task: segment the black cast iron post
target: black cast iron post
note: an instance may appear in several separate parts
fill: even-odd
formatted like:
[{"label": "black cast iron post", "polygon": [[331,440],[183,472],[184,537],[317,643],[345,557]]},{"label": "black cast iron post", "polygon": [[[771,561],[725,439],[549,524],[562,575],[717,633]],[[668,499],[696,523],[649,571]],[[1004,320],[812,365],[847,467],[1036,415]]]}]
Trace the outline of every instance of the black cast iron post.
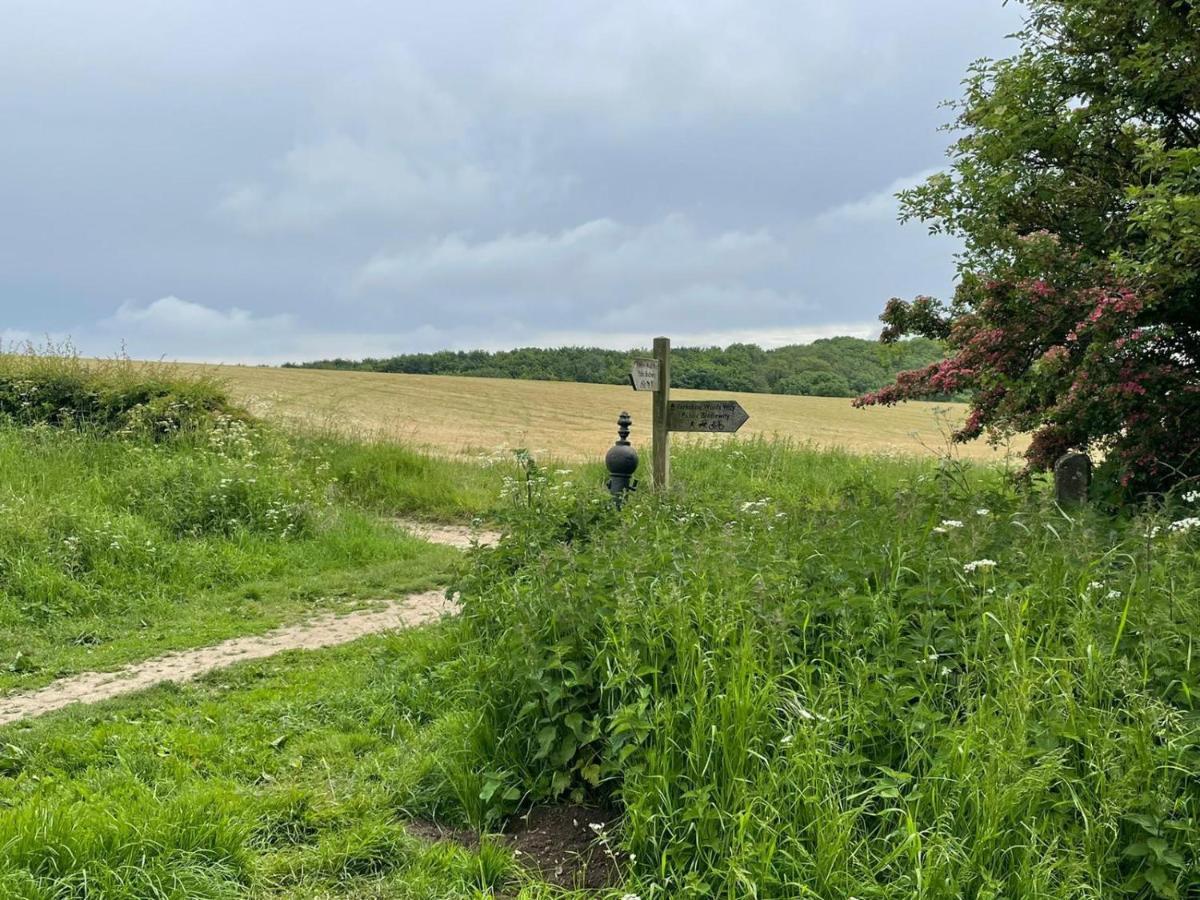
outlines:
[{"label": "black cast iron post", "polygon": [[628,441],[628,437],[632,420],[628,412],[622,411],[618,418],[618,439],[606,454],[605,462],[609,475],[606,485],[612,495],[616,505],[619,509],[623,502],[625,493],[636,488],[636,482],[632,479],[638,465],[638,454]]}]

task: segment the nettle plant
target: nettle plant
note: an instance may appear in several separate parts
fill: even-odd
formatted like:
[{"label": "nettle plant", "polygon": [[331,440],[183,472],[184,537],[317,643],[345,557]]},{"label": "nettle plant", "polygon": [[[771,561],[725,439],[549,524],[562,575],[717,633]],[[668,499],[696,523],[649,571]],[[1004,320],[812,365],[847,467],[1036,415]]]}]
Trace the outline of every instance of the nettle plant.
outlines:
[{"label": "nettle plant", "polygon": [[883,314],[885,343],[913,333],[946,341],[948,359],[899,376],[893,385],[859,398],[859,406],[962,393],[971,396],[971,413],[955,440],[1030,432],[1029,470],[1047,470],[1064,450],[1075,448],[1102,454],[1112,478],[1133,494],[1160,491],[1200,477],[1200,203],[1200,6],[1143,0],[1117,4],[1090,0],[1028,0],[1029,13],[1016,56],[975,64],[953,126],[964,134],[950,147],[951,169],[902,194],[902,218],[928,222],[931,232],[961,236],[960,283],[948,306],[927,297],[891,301]]}]

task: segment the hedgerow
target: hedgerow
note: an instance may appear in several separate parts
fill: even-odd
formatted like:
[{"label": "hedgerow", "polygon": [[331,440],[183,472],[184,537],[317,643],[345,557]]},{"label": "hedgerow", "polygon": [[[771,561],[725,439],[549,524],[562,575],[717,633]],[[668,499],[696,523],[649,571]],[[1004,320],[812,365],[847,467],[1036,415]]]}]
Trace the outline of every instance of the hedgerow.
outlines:
[{"label": "hedgerow", "polygon": [[84,428],[112,433],[133,433],[162,437],[209,422],[216,415],[244,417],[244,413],[232,406],[220,385],[210,379],[185,376],[169,365],[138,363],[125,359],[94,361],[81,359],[70,347],[35,348],[31,345],[17,352],[0,353],[0,421],[23,426],[46,425],[58,427]]}]

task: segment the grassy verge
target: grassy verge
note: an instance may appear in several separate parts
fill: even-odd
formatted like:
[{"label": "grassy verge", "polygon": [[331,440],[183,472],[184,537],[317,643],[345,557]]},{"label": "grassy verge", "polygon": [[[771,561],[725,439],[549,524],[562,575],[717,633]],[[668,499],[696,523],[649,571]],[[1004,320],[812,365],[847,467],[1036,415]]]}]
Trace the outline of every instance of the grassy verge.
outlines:
[{"label": "grassy verge", "polygon": [[[17,897],[459,897],[496,888],[540,896],[496,847],[478,853],[412,841],[404,826],[413,817],[493,829],[530,806],[566,801],[617,805],[631,863],[626,890],[648,898],[1186,897],[1200,894],[1200,663],[1200,523],[1191,500],[1120,517],[1057,509],[1040,490],[1017,492],[997,469],[897,458],[868,458],[758,442],[677,451],[672,495],[637,494],[617,513],[592,470],[487,471],[392,504],[392,511],[471,509],[495,485],[505,499],[493,511],[509,535],[497,550],[472,554],[455,577],[465,614],[435,628],[237,668],[202,683],[0,730],[0,893]],[[373,566],[385,582],[404,540],[355,509],[385,509],[409,481],[392,448],[292,442],[224,420],[196,433],[140,442],[44,428],[0,429],[2,502],[18,510],[0,537],[7,616],[33,640],[74,614],[121,622],[161,586],[196,577],[203,597],[235,597],[269,561],[267,584],[345,578],[351,592]],[[433,485],[458,469],[426,467]]]},{"label": "grassy verge", "polygon": [[218,383],[182,377],[171,368],[126,363],[86,364],[69,357],[31,354],[0,355],[0,691],[34,687],[80,670],[107,669],[167,650],[204,645],[234,636],[264,631],[280,623],[444,583],[459,554],[409,538],[380,518],[399,514],[432,519],[468,519],[494,508],[505,466],[480,467],[443,461],[394,445],[351,444],[332,438],[286,436],[229,406]]},{"label": "grassy verge", "polygon": [[469,814],[497,821],[526,805],[563,799],[614,800],[624,809],[625,845],[635,856],[635,890],[643,897],[1175,897],[1200,892],[1200,718],[1197,707],[1200,594],[1199,522],[1188,507],[1117,519],[1058,509],[1039,492],[1020,494],[990,470],[793,451],[777,445],[746,445],[677,455],[677,496],[635,496],[618,516],[596,495],[564,486],[537,470],[512,495],[511,540],[479,560],[460,586],[479,724],[471,734],[479,791]]},{"label": "grassy verge", "polygon": [[398,516],[438,522],[468,522],[477,518],[490,519],[496,516],[503,479],[514,472],[513,457],[509,455],[492,457],[484,464],[438,456],[381,439],[352,440],[332,433],[315,434],[310,432],[292,439],[303,453],[327,460],[329,474],[343,498],[362,508],[387,516]]},{"label": "grassy verge", "polygon": [[113,702],[6,729],[0,742],[0,896],[23,900],[83,896],[110,899],[276,897],[298,898],[482,898],[497,890],[530,898],[547,895],[520,872],[507,850],[488,842],[474,850],[412,838],[404,825],[414,817],[446,817],[437,790],[442,762],[454,754],[466,734],[453,634],[443,627],[369,639],[339,650],[286,656],[215,673],[193,686],[158,689],[136,699]]},{"label": "grassy verge", "polygon": [[0,689],[32,686],[75,671],[112,667],[168,649],[202,645],[235,635],[263,631],[285,620],[426,587],[443,580],[457,558],[454,551],[412,539],[339,498],[319,459],[297,456],[289,444],[235,427],[155,443],[59,429],[26,429],[0,426],[0,579]]}]

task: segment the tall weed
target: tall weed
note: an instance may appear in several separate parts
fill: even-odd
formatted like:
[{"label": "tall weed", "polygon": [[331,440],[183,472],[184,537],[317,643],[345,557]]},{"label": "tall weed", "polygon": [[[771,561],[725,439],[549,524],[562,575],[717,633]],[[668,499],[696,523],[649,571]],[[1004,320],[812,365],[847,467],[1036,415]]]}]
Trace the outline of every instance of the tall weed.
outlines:
[{"label": "tall weed", "polygon": [[478,554],[459,586],[472,653],[484,819],[499,819],[526,805],[563,799],[620,803],[642,897],[1000,897],[1181,896],[1199,890],[1200,724],[1195,708],[1200,582],[1195,529],[1060,511],[1040,494],[1017,494],[998,473],[911,461],[871,460],[752,443],[678,454],[678,493],[634,496],[618,514],[598,490],[568,487],[534,466],[510,486],[509,537],[494,554]]}]

